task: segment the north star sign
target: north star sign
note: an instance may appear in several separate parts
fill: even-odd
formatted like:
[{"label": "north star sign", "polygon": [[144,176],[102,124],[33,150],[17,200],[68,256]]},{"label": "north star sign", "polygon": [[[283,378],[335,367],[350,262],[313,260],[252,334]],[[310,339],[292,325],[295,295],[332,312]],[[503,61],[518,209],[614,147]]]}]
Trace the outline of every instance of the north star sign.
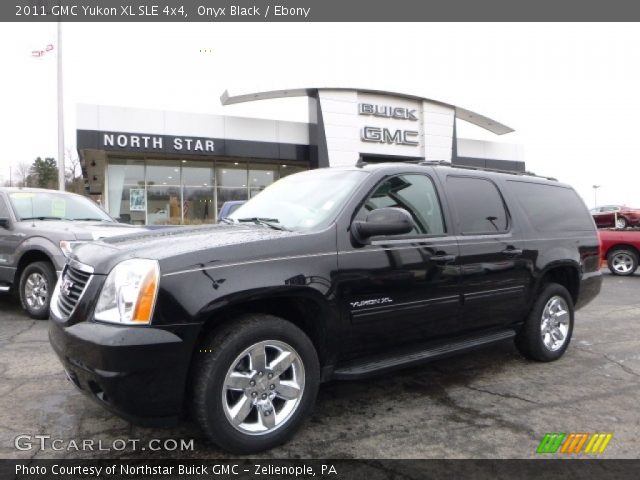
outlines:
[{"label": "north star sign", "polygon": [[[414,130],[392,129],[382,127],[364,126],[361,132],[361,140],[367,142],[415,146],[419,145],[418,137],[420,132]],[[358,108],[360,115],[397,119],[401,120],[418,121],[416,114],[416,110],[403,107],[397,107],[365,103],[360,103]]]},{"label": "north star sign", "polygon": [[210,138],[159,135],[126,133],[106,132],[100,133],[100,146],[106,150],[115,149],[124,149],[132,151],[190,153],[211,153],[215,151],[215,140]]}]

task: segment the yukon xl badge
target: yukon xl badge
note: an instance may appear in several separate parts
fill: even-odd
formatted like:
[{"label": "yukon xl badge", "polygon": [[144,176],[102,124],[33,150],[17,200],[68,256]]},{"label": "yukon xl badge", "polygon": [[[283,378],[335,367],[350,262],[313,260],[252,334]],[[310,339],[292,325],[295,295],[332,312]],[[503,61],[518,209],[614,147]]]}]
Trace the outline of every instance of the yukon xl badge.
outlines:
[{"label": "yukon xl badge", "polygon": [[369,306],[380,305],[394,302],[391,298],[387,297],[383,297],[381,298],[371,299],[367,300],[363,300],[355,302],[350,302],[351,308],[359,308]]}]

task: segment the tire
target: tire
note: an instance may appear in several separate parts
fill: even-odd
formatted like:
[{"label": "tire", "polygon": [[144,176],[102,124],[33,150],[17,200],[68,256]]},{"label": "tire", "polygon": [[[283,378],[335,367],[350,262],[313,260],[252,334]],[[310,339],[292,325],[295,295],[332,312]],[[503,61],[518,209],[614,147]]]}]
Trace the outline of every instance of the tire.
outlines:
[{"label": "tire", "polygon": [[[195,419],[209,439],[221,448],[236,454],[255,453],[269,449],[283,443],[291,437],[310,413],[314,405],[319,385],[320,371],[318,358],[314,346],[304,332],[289,322],[277,317],[261,314],[248,314],[239,317],[222,328],[209,334],[195,353],[192,380],[192,412]],[[293,359],[291,366],[279,373],[274,357]],[[261,354],[255,352],[266,352],[264,359],[265,369],[261,368]],[[232,423],[233,412],[244,412],[236,416],[236,424]],[[280,399],[280,394],[288,396],[290,400]],[[228,388],[233,376],[233,388]],[[297,384],[298,389],[291,387]]]},{"label": "tire", "polygon": [[51,295],[56,284],[56,273],[52,264],[46,261],[38,261],[27,265],[21,273],[19,285],[19,296],[23,308],[31,318],[38,319],[48,319]]},{"label": "tire", "polygon": [[620,229],[626,229],[628,225],[627,219],[623,217],[618,217],[615,224],[615,228]]},{"label": "tire", "polygon": [[607,256],[607,264],[612,274],[622,276],[629,276],[634,274],[638,267],[638,253],[628,248],[616,248],[609,252]]},{"label": "tire", "polygon": [[[544,362],[554,361],[560,358],[566,350],[570,342],[574,323],[574,309],[572,297],[564,286],[554,283],[549,283],[543,287],[530,312],[521,331],[517,334],[515,342],[518,349],[522,355],[529,359]],[[566,312],[564,315],[551,316],[550,321],[545,320],[549,313],[548,306],[552,312],[558,307]],[[552,331],[556,335],[562,334],[563,342],[551,335]],[[552,328],[557,323],[557,329]]]}]

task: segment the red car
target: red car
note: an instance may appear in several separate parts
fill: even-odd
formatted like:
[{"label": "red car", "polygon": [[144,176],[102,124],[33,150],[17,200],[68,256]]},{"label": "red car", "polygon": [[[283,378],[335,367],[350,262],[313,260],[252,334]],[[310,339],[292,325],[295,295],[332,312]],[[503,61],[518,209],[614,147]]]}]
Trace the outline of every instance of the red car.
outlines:
[{"label": "red car", "polygon": [[640,209],[636,209],[623,206],[610,205],[608,206],[603,206],[592,209],[590,211],[598,228],[616,228],[623,229],[632,226],[640,226]]},{"label": "red car", "polygon": [[640,231],[623,231],[601,230],[598,233],[600,241],[601,255],[602,260],[607,262],[609,268],[613,274],[625,276],[633,275],[637,269],[640,256]]}]

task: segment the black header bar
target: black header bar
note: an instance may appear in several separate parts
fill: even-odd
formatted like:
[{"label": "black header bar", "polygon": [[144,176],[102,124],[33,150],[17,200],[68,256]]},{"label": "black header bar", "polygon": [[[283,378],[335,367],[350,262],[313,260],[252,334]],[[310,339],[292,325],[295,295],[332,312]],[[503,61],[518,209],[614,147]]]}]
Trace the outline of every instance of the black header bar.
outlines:
[{"label": "black header bar", "polygon": [[625,0],[534,0],[527,1],[507,0],[277,0],[15,0],[0,2],[0,22],[45,22],[49,21],[82,22],[259,22],[371,22],[493,21],[640,21],[640,2]]},{"label": "black header bar", "polygon": [[280,143],[204,137],[164,135],[160,134],[85,130],[77,130],[77,146],[78,150],[91,149],[125,153],[165,154],[178,157],[195,155],[204,156],[222,156],[252,158],[256,161],[265,160],[280,160],[306,162],[310,160],[310,145]]},{"label": "black header bar", "polygon": [[376,460],[370,459],[352,460],[338,459],[316,460],[241,459],[235,460],[220,459],[150,460],[111,460],[106,458],[97,460],[0,460],[0,478],[23,480],[61,480],[92,479],[111,480],[138,479],[161,480],[228,480],[358,480],[417,479],[444,480],[459,479],[524,480],[529,479],[564,480],[573,478],[607,480],[636,479],[640,460],[559,459],[549,458],[534,460]]}]

